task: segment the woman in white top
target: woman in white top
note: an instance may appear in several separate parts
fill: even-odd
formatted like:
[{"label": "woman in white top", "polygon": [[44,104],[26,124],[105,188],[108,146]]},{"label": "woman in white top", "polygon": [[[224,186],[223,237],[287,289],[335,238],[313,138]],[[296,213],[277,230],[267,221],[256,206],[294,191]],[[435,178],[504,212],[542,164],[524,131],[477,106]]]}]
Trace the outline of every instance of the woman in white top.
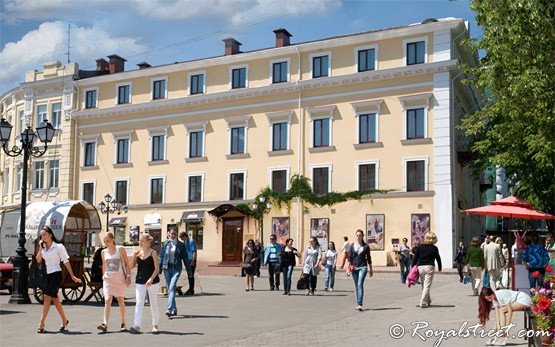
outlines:
[{"label": "woman in white top", "polygon": [[126,331],[125,316],[125,292],[126,286],[130,284],[130,272],[128,268],[129,261],[125,250],[121,247],[116,247],[113,233],[107,232],[104,238],[104,242],[106,247],[102,252],[103,291],[105,299],[105,303],[103,319],[103,323],[97,326],[97,329],[107,332],[110,312],[113,297],[117,298],[119,306],[121,318],[120,331]]},{"label": "woman in white top", "polygon": [[322,260],[321,264],[325,269],[325,280],[324,291],[333,291],[334,286],[337,258],[338,252],[336,251],[335,242],[330,241],[328,246],[328,250],[326,251]]},{"label": "woman in white top", "polygon": [[309,245],[305,252],[304,257],[303,273],[309,275],[309,288],[305,295],[314,295],[315,290],[317,282],[317,276],[319,272],[320,268],[321,254],[321,249],[317,240],[316,237],[310,237]]},{"label": "woman in white top", "polygon": [[77,283],[82,283],[81,279],[77,278],[74,274],[70,265],[68,253],[63,244],[59,243],[50,227],[44,226],[40,231],[41,240],[39,241],[40,249],[37,253],[36,258],[38,264],[44,260],[47,273],[47,286],[44,292],[43,308],[41,317],[37,332],[40,333],[45,333],[45,320],[49,312],[52,302],[53,302],[62,320],[61,326],[59,332],[66,332],[69,321],[66,316],[60,300],[57,295],[62,279],[62,270],[59,263],[63,262],[73,281]]}]

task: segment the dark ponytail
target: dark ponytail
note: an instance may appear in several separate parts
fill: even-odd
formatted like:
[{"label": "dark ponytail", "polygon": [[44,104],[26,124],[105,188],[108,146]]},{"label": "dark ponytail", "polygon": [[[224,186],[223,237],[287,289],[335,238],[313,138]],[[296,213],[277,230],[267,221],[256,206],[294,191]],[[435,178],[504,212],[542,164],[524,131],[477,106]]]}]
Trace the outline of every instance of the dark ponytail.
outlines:
[{"label": "dark ponytail", "polygon": [[55,236],[52,230],[49,226],[44,226],[40,229],[41,231],[43,230],[50,234],[53,242],[60,243],[60,242]]}]

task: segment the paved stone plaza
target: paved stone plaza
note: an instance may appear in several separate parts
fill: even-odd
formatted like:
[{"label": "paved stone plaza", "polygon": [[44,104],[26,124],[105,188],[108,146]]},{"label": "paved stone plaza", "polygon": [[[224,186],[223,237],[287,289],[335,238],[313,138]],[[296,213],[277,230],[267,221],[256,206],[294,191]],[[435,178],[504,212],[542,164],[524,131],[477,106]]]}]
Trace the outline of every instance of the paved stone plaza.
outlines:
[{"label": "paved stone plaza", "polygon": [[[96,303],[64,305],[70,322],[68,334],[57,333],[60,322],[57,312],[53,309],[48,317],[46,328],[49,333],[42,335],[35,333],[42,307],[35,302],[29,305],[12,305],[7,303],[9,296],[6,292],[0,295],[0,346],[92,346],[121,344],[137,346],[171,345],[202,346],[259,346],[320,345],[336,346],[352,344],[372,346],[433,346],[438,337],[432,337],[423,342],[418,336],[411,337],[413,330],[412,322],[426,321],[433,330],[459,329],[466,321],[470,327],[477,323],[477,297],[472,297],[469,285],[461,285],[456,274],[441,274],[435,276],[432,288],[432,307],[424,309],[416,307],[420,296],[420,287],[407,288],[399,283],[398,273],[378,273],[372,278],[367,278],[365,286],[365,312],[356,312],[352,280],[342,272],[338,274],[334,292],[328,293],[319,290],[314,297],[306,297],[303,291],[293,291],[292,296],[283,296],[281,292],[270,291],[267,277],[256,279],[254,292],[245,292],[245,279],[240,277],[217,275],[200,275],[201,292],[193,297],[177,297],[178,315],[170,320],[164,316],[166,299],[160,296],[161,308],[160,335],[150,334],[150,311],[146,307],[143,319],[143,335],[132,335],[127,332],[119,332],[119,314],[117,306],[113,306],[109,333],[102,334],[95,328],[102,320],[103,307]],[[442,342],[440,346],[466,346],[485,345],[485,338],[460,338],[455,337]],[[134,307],[134,288],[130,287],[127,293],[127,326],[132,326]],[[405,330],[405,336],[399,339],[390,337],[390,329],[393,324],[401,324]],[[523,325],[523,313],[517,312],[513,320],[518,325],[510,332],[515,334]],[[507,345],[527,345],[523,338],[508,340]],[[425,337],[427,329],[422,328],[417,332]],[[318,288],[322,289],[323,277],[319,276]],[[295,283],[299,274],[298,269],[294,275]]]}]

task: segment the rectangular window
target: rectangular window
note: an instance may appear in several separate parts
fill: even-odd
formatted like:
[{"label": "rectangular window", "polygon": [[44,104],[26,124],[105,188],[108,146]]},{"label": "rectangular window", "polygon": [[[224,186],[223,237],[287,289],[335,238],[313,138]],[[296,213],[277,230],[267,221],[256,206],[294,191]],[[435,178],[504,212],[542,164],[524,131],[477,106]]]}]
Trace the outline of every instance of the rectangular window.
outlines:
[{"label": "rectangular window", "polygon": [[116,163],[119,164],[125,163],[129,163],[129,138],[125,138],[123,139],[118,139],[117,142],[117,154]]},{"label": "rectangular window", "polygon": [[25,115],[24,110],[20,110],[19,112],[18,125],[17,133],[20,134],[22,133],[25,128],[26,124],[25,123],[26,118]]},{"label": "rectangular window", "polygon": [[330,120],[329,118],[323,118],[321,119],[315,119],[313,122],[313,136],[314,142],[313,147],[323,147],[330,146],[329,126]]},{"label": "rectangular window", "polygon": [[230,154],[240,154],[245,153],[245,127],[234,127],[236,128],[231,128],[231,147]]},{"label": "rectangular window", "polygon": [[191,132],[189,135],[189,157],[192,158],[196,158],[203,157],[203,131],[194,131],[196,132]]},{"label": "rectangular window", "polygon": [[163,99],[167,96],[165,96],[166,90],[166,80],[158,80],[153,82],[153,87],[152,96],[152,100]]},{"label": "rectangular window", "polygon": [[35,162],[34,178],[33,183],[33,189],[44,189],[44,163],[45,162],[41,161],[39,162]]},{"label": "rectangular window", "polygon": [[244,198],[244,173],[234,173],[230,174],[230,195],[229,199],[232,200],[243,200]]},{"label": "rectangular window", "polygon": [[285,123],[276,123],[272,125],[273,130],[272,132],[273,136],[272,143],[272,150],[274,151],[283,150],[287,150],[287,133],[288,123],[284,122]]},{"label": "rectangular window", "polygon": [[9,168],[5,168],[3,176],[3,182],[2,193],[3,195],[7,195],[9,191],[9,178],[10,180],[9,173]]},{"label": "rectangular window", "polygon": [[45,105],[38,105],[37,108],[37,126],[40,126],[47,118],[47,106]]},{"label": "rectangular window", "polygon": [[200,202],[202,197],[202,176],[198,175],[200,176],[189,176],[188,179],[189,180],[188,185],[188,202]]},{"label": "rectangular window", "polygon": [[406,127],[407,131],[406,138],[411,139],[424,138],[424,108],[415,109],[407,110],[407,123]]},{"label": "rectangular window", "polygon": [[51,160],[49,163],[49,188],[58,188],[59,186],[59,160]]},{"label": "rectangular window", "polygon": [[407,43],[406,50],[407,50],[406,63],[407,65],[420,64],[425,62],[425,41],[419,41],[415,42]]},{"label": "rectangular window", "polygon": [[88,90],[90,91],[86,91],[85,102],[85,108],[88,109],[92,108],[96,108],[97,98],[97,91],[95,90]]},{"label": "rectangular window", "polygon": [[358,178],[359,176],[358,189],[363,190],[376,189],[376,164],[364,164],[359,166],[359,173]]},{"label": "rectangular window", "polygon": [[17,174],[15,178],[16,179],[14,189],[14,191],[18,191],[17,192],[21,191],[22,180],[23,174],[23,168],[21,164],[17,165]]},{"label": "rectangular window", "polygon": [[128,104],[130,101],[130,85],[123,85],[118,87],[118,104]]},{"label": "rectangular window", "polygon": [[359,115],[359,143],[369,143],[376,142],[376,114],[372,113],[372,114]]},{"label": "rectangular window", "polygon": [[272,83],[278,83],[287,82],[288,69],[287,62],[278,62],[280,63],[275,63],[273,64],[272,79]]},{"label": "rectangular window", "polygon": [[275,191],[281,192],[283,193],[287,191],[287,170],[276,170],[272,171],[272,189]]},{"label": "rectangular window", "polygon": [[124,205],[127,205],[127,186],[128,182],[126,180],[122,180],[120,181],[116,181],[115,200],[120,203]]},{"label": "rectangular window", "polygon": [[329,168],[325,167],[323,168],[313,168],[313,192],[317,195],[321,195],[329,193]]},{"label": "rectangular window", "polygon": [[329,64],[329,56],[325,55],[327,56],[314,57],[313,60],[313,78],[326,77],[330,74],[328,74]]},{"label": "rectangular window", "polygon": [[62,113],[61,108],[61,103],[56,103],[52,104],[52,114],[50,120],[51,123],[55,129],[60,129],[61,125],[61,117]]},{"label": "rectangular window", "polygon": [[204,74],[199,74],[197,75],[192,75],[190,78],[190,93],[191,95],[204,93]]},{"label": "rectangular window", "polygon": [[83,183],[83,187],[82,194],[83,200],[87,201],[88,202],[92,205],[95,206],[94,197],[94,183],[90,182],[88,183]]},{"label": "rectangular window", "polygon": [[186,231],[191,235],[197,246],[197,250],[202,250],[203,248],[203,224],[200,222],[187,222],[186,225]]},{"label": "rectangular window", "polygon": [[155,179],[151,179],[150,186],[151,195],[150,196],[150,204],[158,204],[163,202],[163,178],[153,178]]},{"label": "rectangular window", "polygon": [[165,158],[164,154],[165,150],[165,135],[158,135],[152,137],[152,151],[151,160],[154,161],[164,160]]},{"label": "rectangular window", "polygon": [[358,53],[358,72],[361,72],[375,70],[375,49],[366,49],[364,50],[359,50]]},{"label": "rectangular window", "polygon": [[407,191],[425,191],[425,160],[419,160],[417,161],[407,161],[406,163],[407,187]]},{"label": "rectangular window", "polygon": [[84,166],[86,167],[91,166],[95,166],[95,151],[96,143],[94,142],[88,142],[83,145],[85,145],[84,152]]},{"label": "rectangular window", "polygon": [[241,88],[247,87],[246,86],[246,68],[240,68],[236,69],[232,69],[232,89]]}]

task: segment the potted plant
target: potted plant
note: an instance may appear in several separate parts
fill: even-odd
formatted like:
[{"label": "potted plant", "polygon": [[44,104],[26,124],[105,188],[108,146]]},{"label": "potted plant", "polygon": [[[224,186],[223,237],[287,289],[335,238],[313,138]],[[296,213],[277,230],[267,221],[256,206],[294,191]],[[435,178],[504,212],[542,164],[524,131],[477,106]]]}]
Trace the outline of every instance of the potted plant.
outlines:
[{"label": "potted plant", "polygon": [[[544,331],[549,333],[545,335],[541,334],[542,345],[552,346],[555,333],[555,300],[554,296],[555,284],[555,277],[549,276],[545,276],[543,285],[539,289],[533,288],[531,289],[532,297],[532,302],[531,309],[535,317],[537,331]],[[550,273],[552,269],[548,265],[545,272]]]}]

